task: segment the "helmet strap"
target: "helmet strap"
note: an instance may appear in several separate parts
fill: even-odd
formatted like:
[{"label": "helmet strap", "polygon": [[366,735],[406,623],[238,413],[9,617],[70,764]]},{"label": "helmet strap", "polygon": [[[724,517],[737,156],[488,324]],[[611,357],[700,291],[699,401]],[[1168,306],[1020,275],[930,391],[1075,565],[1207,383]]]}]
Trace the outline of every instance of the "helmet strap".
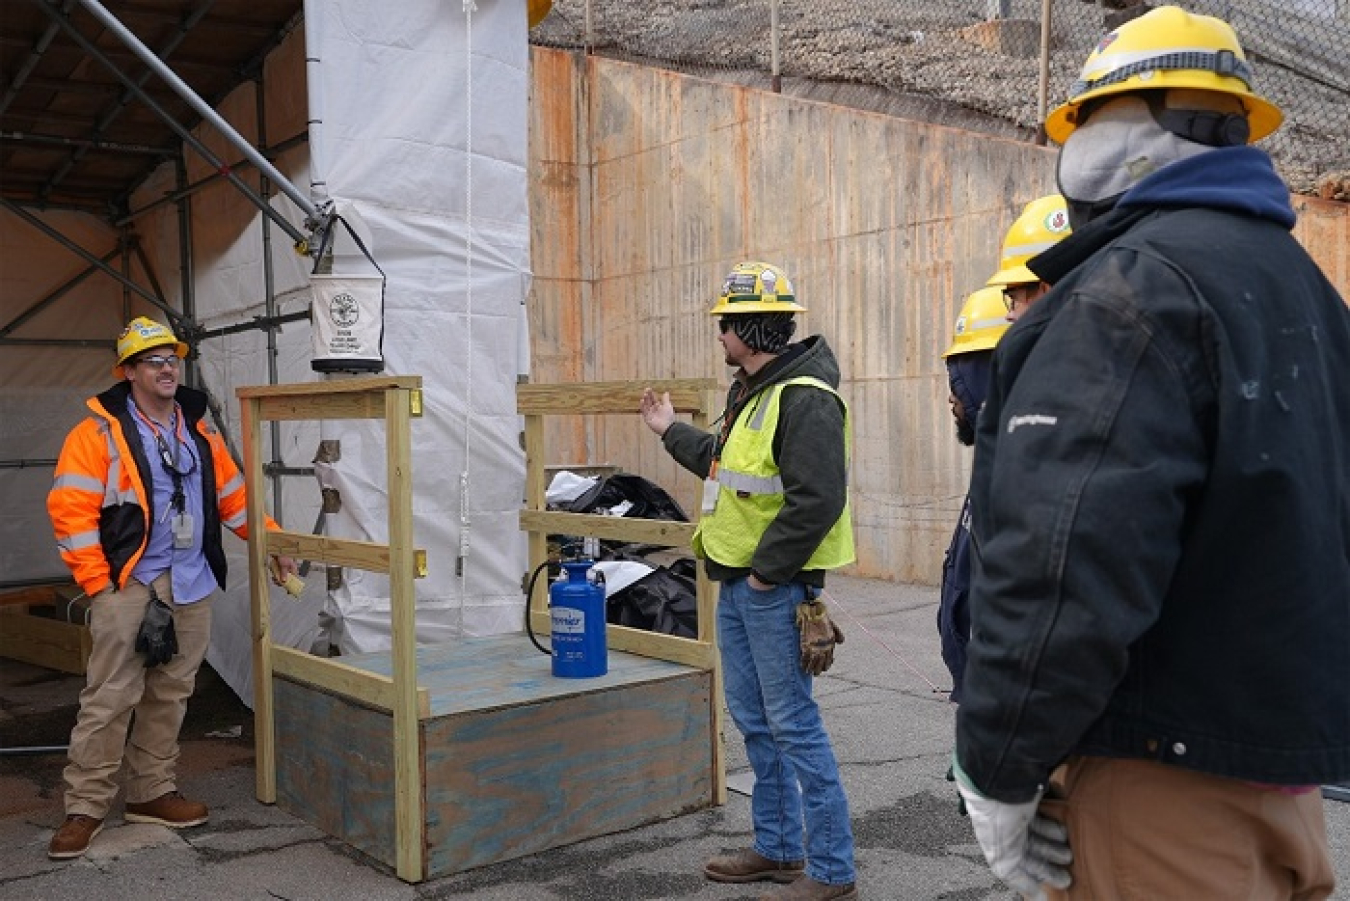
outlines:
[{"label": "helmet strap", "polygon": [[1242,146],[1248,143],[1251,133],[1247,115],[1207,109],[1180,109],[1167,107],[1165,91],[1147,92],[1146,97],[1150,112],[1159,126],[1178,137],[1210,147]]}]

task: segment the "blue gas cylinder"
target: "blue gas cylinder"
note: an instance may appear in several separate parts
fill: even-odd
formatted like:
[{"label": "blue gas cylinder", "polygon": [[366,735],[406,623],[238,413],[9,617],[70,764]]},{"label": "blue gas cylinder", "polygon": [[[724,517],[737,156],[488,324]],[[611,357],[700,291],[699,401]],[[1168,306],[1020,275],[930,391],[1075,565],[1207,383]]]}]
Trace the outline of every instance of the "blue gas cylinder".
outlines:
[{"label": "blue gas cylinder", "polygon": [[591,560],[563,561],[565,576],[552,584],[550,595],[552,656],[552,673],[555,677],[580,678],[602,676],[607,673],[606,607],[604,588],[587,577],[593,565]]}]

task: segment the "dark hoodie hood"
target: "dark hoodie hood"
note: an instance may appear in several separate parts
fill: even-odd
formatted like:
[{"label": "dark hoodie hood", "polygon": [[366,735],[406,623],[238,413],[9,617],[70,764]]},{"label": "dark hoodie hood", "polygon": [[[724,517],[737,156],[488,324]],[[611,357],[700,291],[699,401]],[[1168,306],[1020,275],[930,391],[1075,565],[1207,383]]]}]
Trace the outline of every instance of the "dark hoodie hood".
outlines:
[{"label": "dark hoodie hood", "polygon": [[788,379],[803,376],[814,377],[837,389],[840,382],[840,372],[837,360],[823,336],[814,335],[787,346],[781,354],[755,375],[744,379],[747,393],[752,393],[768,385],[779,383]]},{"label": "dark hoodie hood", "polygon": [[1118,208],[1202,208],[1239,213],[1270,220],[1292,229],[1296,221],[1287,186],[1279,177],[1268,154],[1254,147],[1243,146],[1216,149],[1166,166],[1142,180],[1122,196]]},{"label": "dark hoodie hood", "polygon": [[951,392],[958,400],[962,406],[967,421],[972,427],[987,396],[989,385],[993,350],[959,354],[949,357],[946,362]]},{"label": "dark hoodie hood", "polygon": [[1209,209],[1266,219],[1291,230],[1296,220],[1288,189],[1275,171],[1269,155],[1255,147],[1218,148],[1169,165],[1147,177],[1123,195],[1113,210],[1095,219],[1029,261],[1026,266],[1039,278],[1052,286],[1105,245],[1129,231],[1140,220],[1160,209]]}]

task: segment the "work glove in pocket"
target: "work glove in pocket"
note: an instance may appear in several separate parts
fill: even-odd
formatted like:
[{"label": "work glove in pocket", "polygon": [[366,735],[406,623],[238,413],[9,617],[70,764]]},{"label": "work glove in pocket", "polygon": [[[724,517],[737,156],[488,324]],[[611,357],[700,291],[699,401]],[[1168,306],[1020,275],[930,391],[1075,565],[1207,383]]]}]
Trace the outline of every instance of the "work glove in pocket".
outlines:
[{"label": "work glove in pocket", "polygon": [[844,634],[830,618],[825,604],[822,600],[810,600],[796,605],[796,622],[800,631],[801,669],[815,677],[827,671],[833,664],[835,646],[844,642]]},{"label": "work glove in pocket", "polygon": [[135,651],[146,655],[145,667],[150,668],[170,661],[178,651],[178,644],[171,609],[153,593],[148,603],[136,638]]}]

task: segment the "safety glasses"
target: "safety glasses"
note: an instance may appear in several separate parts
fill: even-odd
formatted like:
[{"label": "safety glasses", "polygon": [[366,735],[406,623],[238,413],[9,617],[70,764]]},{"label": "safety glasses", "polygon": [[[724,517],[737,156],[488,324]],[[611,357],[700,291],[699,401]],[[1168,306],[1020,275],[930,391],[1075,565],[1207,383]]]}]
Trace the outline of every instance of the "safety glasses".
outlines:
[{"label": "safety glasses", "polygon": [[143,364],[149,367],[153,371],[158,371],[166,367],[176,370],[180,367],[181,362],[181,358],[175,354],[169,354],[167,355],[154,355],[142,357],[136,361],[137,365]]}]

